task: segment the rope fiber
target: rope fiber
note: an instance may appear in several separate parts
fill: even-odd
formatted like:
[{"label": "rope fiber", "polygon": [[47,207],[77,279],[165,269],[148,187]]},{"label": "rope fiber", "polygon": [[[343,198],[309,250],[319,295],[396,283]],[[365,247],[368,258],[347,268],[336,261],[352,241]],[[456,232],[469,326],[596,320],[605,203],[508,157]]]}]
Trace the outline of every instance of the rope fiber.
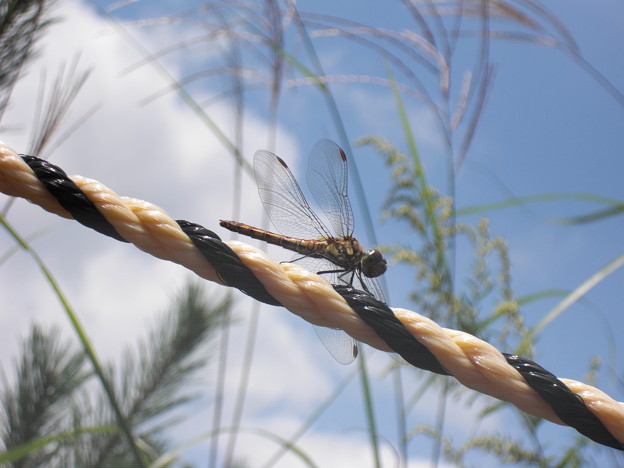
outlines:
[{"label": "rope fiber", "polygon": [[594,387],[570,379],[560,379],[529,359],[500,352],[491,345],[467,333],[443,328],[431,320],[412,311],[390,308],[367,293],[345,285],[334,285],[294,264],[274,262],[261,251],[241,242],[223,242],[217,234],[197,224],[182,220],[174,221],[161,209],[144,201],[119,196],[99,182],[78,176],[70,177],[59,167],[33,156],[19,155],[0,142],[0,191],[7,195],[24,198],[59,216],[72,218],[86,226],[121,242],[128,242],[157,257],[181,264],[205,279],[238,289],[254,299],[273,306],[282,306],[315,325],[344,330],[358,340],[384,351],[397,353],[410,364],[433,373],[453,376],[466,386],[512,404],[530,414],[572,427],[595,442],[624,451],[624,403],[618,402]]}]

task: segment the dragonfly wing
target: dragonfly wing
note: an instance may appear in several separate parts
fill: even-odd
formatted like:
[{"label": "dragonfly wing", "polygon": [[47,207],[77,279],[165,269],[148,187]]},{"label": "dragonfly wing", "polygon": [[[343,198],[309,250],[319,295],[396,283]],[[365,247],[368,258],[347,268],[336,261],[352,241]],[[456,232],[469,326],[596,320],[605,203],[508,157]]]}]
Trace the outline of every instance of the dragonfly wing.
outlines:
[{"label": "dragonfly wing", "polygon": [[325,238],[332,237],[327,228],[311,209],[292,173],[284,161],[273,153],[263,150],[255,152],[254,169],[260,198],[275,228],[282,234],[294,237],[306,239]]},{"label": "dragonfly wing", "polygon": [[308,171],[307,175],[309,187],[316,200],[328,218],[338,237],[352,236],[353,231],[353,215],[347,192],[348,187],[347,160],[344,151],[335,143],[330,140],[323,139],[316,143],[310,154]]},{"label": "dragonfly wing", "polygon": [[353,286],[357,289],[363,290],[369,293],[373,296],[380,301],[385,303],[386,301],[379,282],[377,278],[368,278],[361,276],[354,279]]},{"label": "dragonfly wing", "polygon": [[325,347],[336,361],[344,365],[352,363],[357,356],[358,352],[356,341],[350,336],[342,330],[323,327],[318,326],[314,326],[317,335]]}]

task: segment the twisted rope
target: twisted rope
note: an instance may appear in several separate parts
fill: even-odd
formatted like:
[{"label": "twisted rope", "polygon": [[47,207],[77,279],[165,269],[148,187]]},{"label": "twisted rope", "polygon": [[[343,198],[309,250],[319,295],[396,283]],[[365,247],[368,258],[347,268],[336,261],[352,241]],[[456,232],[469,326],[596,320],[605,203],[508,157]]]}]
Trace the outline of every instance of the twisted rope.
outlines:
[{"label": "twisted rope", "polygon": [[465,386],[513,404],[523,411],[559,424],[569,425],[595,442],[624,451],[624,403],[616,401],[598,389],[577,381],[558,378],[529,359],[500,352],[490,344],[464,332],[443,328],[431,320],[412,311],[389,307],[367,294],[347,286],[333,286],[322,278],[294,264],[274,262],[262,251],[241,242],[224,242],[212,231],[191,222],[171,219],[162,209],[145,201],[119,196],[98,181],[78,176],[68,177],[62,169],[33,156],[20,156],[0,142],[0,191],[7,195],[24,198],[52,213],[71,219],[119,241],[132,243],[148,254],[183,265],[203,278],[223,285],[235,287],[261,302],[286,308],[312,324],[344,330],[358,340],[383,351],[396,352],[414,366],[440,374],[453,376]]}]

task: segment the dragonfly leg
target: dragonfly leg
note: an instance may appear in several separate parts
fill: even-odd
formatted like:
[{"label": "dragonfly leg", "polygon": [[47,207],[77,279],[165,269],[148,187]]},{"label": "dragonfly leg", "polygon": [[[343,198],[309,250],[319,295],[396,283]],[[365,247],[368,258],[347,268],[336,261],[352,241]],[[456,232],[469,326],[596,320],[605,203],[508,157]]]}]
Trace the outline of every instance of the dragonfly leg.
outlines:
[{"label": "dragonfly leg", "polygon": [[[342,270],[343,272],[342,274],[338,276],[338,279],[342,281],[350,286],[353,286],[353,282],[355,277],[356,271],[352,269],[353,270]],[[350,273],[351,273],[351,277],[348,281],[342,278],[345,276]],[[361,279],[360,277],[360,281],[361,283]]]},{"label": "dragonfly leg", "polygon": [[[363,281],[362,276],[362,272],[360,271],[358,271],[358,277],[360,284],[366,293],[370,294],[371,296],[375,296],[374,295],[369,289],[366,285],[365,281]],[[353,280],[353,276],[351,280],[352,282]],[[355,271],[354,274],[355,276]]]},{"label": "dragonfly leg", "polygon": [[353,279],[353,274],[351,277],[350,281],[347,281],[342,278],[349,273],[354,273],[354,271],[353,270],[343,269],[336,269],[334,270],[329,270],[321,271],[317,272],[318,275],[327,274],[331,274],[340,273],[337,277],[338,279],[346,284],[348,284],[352,287]]},{"label": "dragonfly leg", "polygon": [[339,277],[340,279],[345,274],[349,272],[349,270],[339,269],[335,269],[337,270],[326,270],[317,272],[315,273],[319,275],[323,274],[342,273]]},{"label": "dragonfly leg", "polygon": [[281,264],[286,263],[293,263],[309,257],[308,255],[302,255],[302,256],[290,260],[286,260],[279,263]]}]

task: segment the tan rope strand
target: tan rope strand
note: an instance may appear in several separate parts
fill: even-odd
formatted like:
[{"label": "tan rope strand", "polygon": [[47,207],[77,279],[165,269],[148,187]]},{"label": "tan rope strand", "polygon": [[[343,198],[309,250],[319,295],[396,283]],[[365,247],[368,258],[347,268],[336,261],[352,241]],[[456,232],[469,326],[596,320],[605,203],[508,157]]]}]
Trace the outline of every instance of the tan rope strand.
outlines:
[{"label": "tan rope strand", "polygon": [[7,195],[25,198],[35,204],[50,212],[66,218],[72,219],[72,217],[47,190],[24,161],[10,148],[0,141],[0,190]]},{"label": "tan rope strand", "polygon": [[[562,424],[551,408],[524,380],[495,347],[467,333],[443,328],[433,321],[412,311],[396,308],[392,311],[411,334],[434,354],[446,370],[466,386],[499,399],[510,402],[525,412]],[[323,278],[294,264],[280,264],[273,261],[263,252],[245,243],[232,241],[227,243],[266,288],[268,292],[293,313],[316,325],[342,329],[358,340],[384,351],[392,351],[359,317]],[[81,177],[71,177],[73,181],[79,186],[124,239],[135,244],[140,249],[157,257],[179,263],[202,277],[222,284],[213,268],[193,245],[190,239],[162,209],[144,201],[119,196],[99,182]],[[14,151],[0,143],[0,191],[8,195],[25,198],[51,212],[67,218],[72,218],[46,190],[29,168]],[[624,403],[618,402],[594,387],[573,380],[559,379],[579,396],[617,440],[624,443]]]}]

